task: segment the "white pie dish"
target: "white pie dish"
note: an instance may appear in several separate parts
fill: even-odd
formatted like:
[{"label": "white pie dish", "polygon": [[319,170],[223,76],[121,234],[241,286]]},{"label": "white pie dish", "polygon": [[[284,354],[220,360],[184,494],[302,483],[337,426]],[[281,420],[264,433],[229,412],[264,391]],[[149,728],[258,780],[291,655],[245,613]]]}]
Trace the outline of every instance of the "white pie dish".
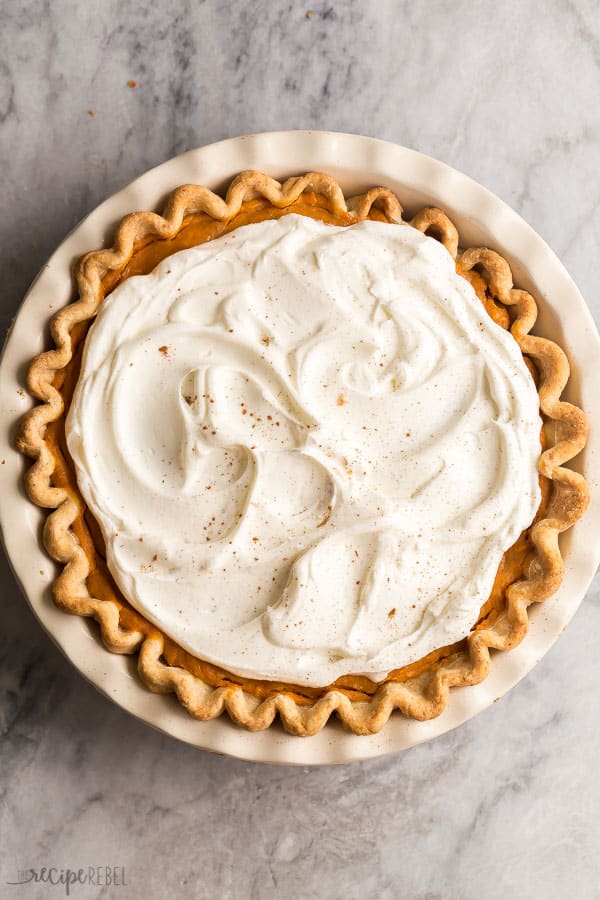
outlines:
[{"label": "white pie dish", "polygon": [[[3,486],[0,514],[8,554],[35,613],[68,657],[100,690],[149,723],[181,739],[212,750],[250,759],[297,764],[342,762],[375,756],[413,745],[449,730],[493,702],[530,670],[564,628],[583,597],[598,564],[598,550],[592,537],[600,516],[594,488],[598,480],[598,448],[593,424],[599,420],[593,374],[600,345],[590,314],[567,273],[543,241],[506,205],[468,178],[418,153],[376,140],[349,135],[295,132],[240,137],[185,154],[151,171],[98,207],[61,245],[34,284],[18,316],[5,350],[0,376],[0,394],[6,419],[0,436]],[[224,718],[203,724],[192,719],[171,698],[150,694],[132,675],[132,661],[106,653],[93,626],[56,610],[49,595],[54,569],[38,543],[39,523],[43,514],[25,499],[21,485],[22,461],[11,447],[16,422],[31,403],[26,394],[21,393],[24,364],[43,348],[44,325],[52,312],[71,298],[70,263],[82,252],[102,245],[117,220],[130,210],[159,208],[165,193],[183,182],[198,182],[218,189],[240,170],[254,167],[277,177],[318,169],[334,175],[349,195],[380,182],[395,191],[410,214],[415,208],[432,203],[445,210],[457,225],[464,245],[487,245],[500,251],[511,262],[517,284],[532,291],[541,303],[537,332],[556,340],[578,364],[566,396],[584,408],[592,424],[590,445],[578,460],[592,488],[592,505],[581,525],[576,525],[561,544],[566,564],[565,580],[556,597],[531,611],[531,632],[517,650],[495,656],[490,677],[478,687],[453,692],[448,708],[440,718],[421,724],[395,715],[380,734],[368,738],[348,735],[333,721],[314,738],[290,737],[277,728],[258,734],[243,732]]]}]

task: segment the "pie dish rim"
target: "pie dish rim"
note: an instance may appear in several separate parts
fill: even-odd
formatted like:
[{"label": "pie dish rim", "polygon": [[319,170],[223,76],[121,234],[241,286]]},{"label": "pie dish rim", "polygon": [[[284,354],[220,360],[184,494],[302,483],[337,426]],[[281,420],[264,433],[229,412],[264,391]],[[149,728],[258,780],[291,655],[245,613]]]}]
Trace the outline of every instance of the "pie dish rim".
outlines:
[{"label": "pie dish rim", "polygon": [[[362,141],[370,141],[374,144],[381,145],[382,142],[372,141],[372,139],[359,139]],[[337,135],[339,136],[335,136],[338,140],[344,137],[345,136],[341,136]],[[395,145],[385,145],[391,148]],[[394,150],[398,150],[401,148],[398,148],[394,147]],[[260,137],[264,138],[266,136],[258,136],[260,139]],[[354,136],[348,136],[351,137],[354,141]],[[405,152],[409,153],[412,151],[406,151]],[[456,175],[459,173],[454,173],[452,174]],[[436,165],[440,165],[442,164],[438,164]],[[200,151],[195,151],[198,152]]]}]

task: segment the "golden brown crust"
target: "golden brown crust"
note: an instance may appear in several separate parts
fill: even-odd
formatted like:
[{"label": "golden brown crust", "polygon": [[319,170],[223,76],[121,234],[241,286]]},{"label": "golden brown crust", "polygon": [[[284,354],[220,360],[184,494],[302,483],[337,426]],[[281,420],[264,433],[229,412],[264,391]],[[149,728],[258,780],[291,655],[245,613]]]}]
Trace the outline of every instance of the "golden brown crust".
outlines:
[{"label": "golden brown crust", "polygon": [[[458,271],[466,275],[475,269],[488,285],[491,294],[512,311],[511,331],[523,353],[535,360],[539,375],[540,407],[547,421],[554,424],[539,462],[540,473],[554,485],[546,513],[530,530],[534,551],[523,579],[514,583],[506,590],[506,609],[489,625],[471,633],[466,650],[451,655],[441,665],[405,682],[386,681],[368,701],[355,701],[334,688],[309,705],[299,705],[289,694],[281,692],[262,701],[235,685],[213,688],[185,669],[163,663],[163,635],[153,629],[147,635],[120,627],[118,606],[110,600],[95,599],[88,591],[89,561],[71,526],[81,511],[81,502],[75,492],[54,483],[55,460],[45,441],[46,427],[63,415],[64,403],[54,377],[69,364],[73,354],[71,332],[76,325],[92,318],[104,296],[103,277],[124,268],[137,244],[145,240],[173,238],[188,215],[202,212],[219,221],[230,220],[247,200],[261,197],[280,210],[294,203],[303,193],[312,191],[327,198],[331,210],[354,222],[366,218],[373,207],[380,208],[390,222],[402,223],[402,208],[395,194],[384,188],[375,188],[347,202],[338,183],[327,174],[311,173],[280,183],[261,173],[249,171],[236,176],[223,199],[204,187],[186,184],[172,193],[163,216],[148,212],[132,213],[119,222],[112,248],[90,252],[80,259],[75,272],[80,298],[57,313],[50,326],[55,348],[39,355],[30,364],[27,387],[40,402],[24,418],[17,441],[19,450],[34,460],[25,477],[27,492],[36,505],[52,510],[45,522],[43,541],[50,555],[64,566],[53,587],[56,604],[74,614],[94,617],[100,624],[103,640],[110,651],[121,653],[139,652],[138,670],[145,684],[156,693],[174,692],[186,710],[198,719],[213,719],[226,710],[234,722],[254,732],[269,727],[278,713],[286,730],[298,735],[313,735],[322,728],[333,712],[356,734],[373,734],[382,728],[395,708],[420,721],[439,716],[447,703],[450,686],[476,684],[485,678],[490,668],[490,648],[508,650],[520,642],[528,630],[527,606],[545,599],[557,590],[563,576],[563,563],[557,537],[582,515],[589,499],[584,477],[562,465],[578,454],[586,443],[587,427],[583,411],[559,399],[570,373],[565,353],[554,342],[530,335],[538,310],[530,294],[513,288],[511,271],[506,261],[494,251],[480,248],[466,250],[457,260]],[[459,234],[445,214],[436,208],[422,209],[409,224],[438,238],[456,259]]]}]

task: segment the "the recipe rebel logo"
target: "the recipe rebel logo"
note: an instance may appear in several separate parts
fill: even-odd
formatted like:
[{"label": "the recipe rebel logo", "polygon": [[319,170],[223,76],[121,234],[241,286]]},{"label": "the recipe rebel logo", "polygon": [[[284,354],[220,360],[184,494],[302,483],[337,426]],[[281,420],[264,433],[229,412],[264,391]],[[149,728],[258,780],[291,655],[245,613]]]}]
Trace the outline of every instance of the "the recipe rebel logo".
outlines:
[{"label": "the recipe rebel logo", "polygon": [[16,879],[5,881],[9,885],[42,884],[57,887],[62,887],[66,896],[70,896],[74,888],[85,885],[112,888],[118,888],[127,885],[125,868],[121,866],[91,866],[75,869],[50,866],[37,869],[29,868],[18,870]]}]

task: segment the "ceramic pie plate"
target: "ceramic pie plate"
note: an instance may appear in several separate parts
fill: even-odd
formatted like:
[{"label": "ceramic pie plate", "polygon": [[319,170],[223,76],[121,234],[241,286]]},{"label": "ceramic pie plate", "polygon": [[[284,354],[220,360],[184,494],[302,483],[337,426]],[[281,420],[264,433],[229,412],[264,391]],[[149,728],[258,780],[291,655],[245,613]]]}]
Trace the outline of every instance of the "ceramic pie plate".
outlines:
[{"label": "ceramic pie plate", "polygon": [[[362,136],[333,133],[300,131],[259,134],[231,139],[188,152],[153,169],[101,204],[68,236],[45,265],[23,302],[6,342],[0,368],[0,523],[7,554],[23,591],[39,621],[75,667],[107,697],[145,722],[183,741],[208,750],[250,760],[299,765],[342,763],[374,757],[408,748],[445,733],[495,702],[535,666],[567,625],[584,596],[600,561],[600,544],[596,539],[600,526],[600,429],[600,393],[598,389],[600,341],[590,312],[566,270],[544,241],[505,203],[468,177],[429,157],[394,144]],[[260,733],[250,733],[232,724],[227,716],[206,723],[192,719],[171,695],[151,694],[138,679],[134,659],[109,653],[101,643],[96,623],[63,613],[53,605],[50,588],[57,569],[42,549],[40,535],[44,514],[27,499],[21,483],[26,461],[13,449],[17,423],[32,401],[23,388],[27,362],[47,346],[47,321],[54,311],[72,300],[71,264],[80,254],[103,245],[122,216],[134,210],[161,209],[166,195],[179,184],[193,182],[221,191],[240,170],[256,168],[278,179],[312,170],[326,171],[337,179],[348,196],[380,183],[395,191],[409,216],[425,205],[441,206],[457,226],[463,246],[489,246],[508,258],[517,285],[533,293],[540,305],[535,331],[558,342],[572,361],[572,375],[564,397],[585,409],[591,425],[588,446],[573,463],[590,484],[592,500],[585,517],[560,539],[566,567],[563,585],[554,597],[530,608],[530,632],[515,650],[494,655],[490,675],[480,685],[453,690],[446,711],[436,719],[421,723],[394,713],[380,734],[358,737],[345,731],[333,717],[316,736],[305,738],[287,735],[278,724]]]}]

